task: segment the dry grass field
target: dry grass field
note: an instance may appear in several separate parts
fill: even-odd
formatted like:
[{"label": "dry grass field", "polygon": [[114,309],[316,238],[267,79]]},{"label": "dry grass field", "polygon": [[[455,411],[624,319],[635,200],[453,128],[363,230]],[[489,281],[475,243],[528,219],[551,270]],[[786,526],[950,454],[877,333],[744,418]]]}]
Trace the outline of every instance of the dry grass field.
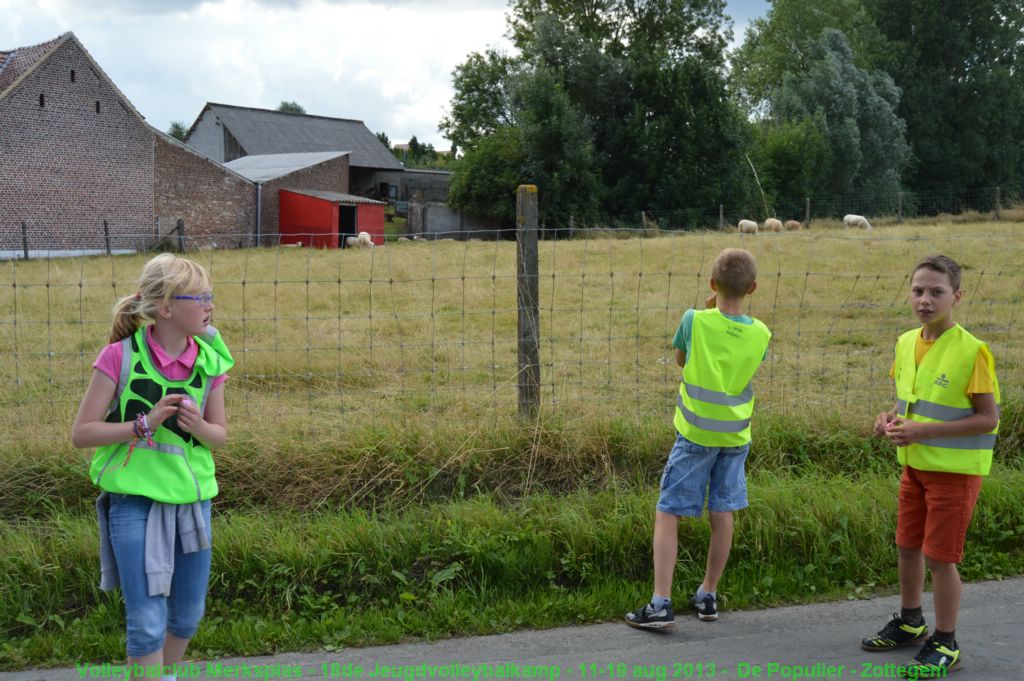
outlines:
[{"label": "dry grass field", "polygon": [[[544,411],[570,418],[669,412],[679,374],[671,359],[671,339],[683,310],[703,305],[712,260],[720,249],[736,245],[751,250],[760,263],[759,288],[749,300],[749,312],[766,322],[775,333],[768,358],[756,381],[759,410],[786,416],[838,415],[854,424],[883,407],[892,393],[886,377],[896,334],[916,324],[906,302],[909,268],[924,253],[944,252],[964,264],[964,298],[955,318],[994,348],[1003,386],[1011,392],[1020,384],[1022,345],[1014,342],[1024,274],[1019,266],[1021,223],[975,223],[882,228],[867,233],[829,229],[751,236],[710,232],[623,238],[621,232],[583,240],[540,242],[542,397]],[[440,241],[396,244],[367,251],[317,251],[290,248],[192,253],[212,271],[216,284],[216,321],[238,360],[227,395],[236,430],[260,424],[289,429],[303,419],[403,419],[418,413],[441,419],[503,419],[514,413],[517,382],[515,248],[511,242]],[[0,374],[5,439],[26,434],[40,416],[47,421],[45,440],[64,431],[109,328],[110,309],[117,295],[131,293],[144,256],[2,263],[0,298]]]}]

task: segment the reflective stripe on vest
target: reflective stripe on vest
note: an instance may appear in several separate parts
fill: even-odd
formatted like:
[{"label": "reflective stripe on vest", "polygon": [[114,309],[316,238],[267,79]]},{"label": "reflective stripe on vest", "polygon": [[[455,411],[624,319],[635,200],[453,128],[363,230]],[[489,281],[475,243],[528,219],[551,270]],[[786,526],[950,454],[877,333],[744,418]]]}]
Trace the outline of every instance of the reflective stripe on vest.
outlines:
[{"label": "reflective stripe on vest", "polygon": [[[694,399],[713,404],[724,406],[736,406],[748,403],[753,399],[754,395],[752,387],[749,383],[739,396],[733,396],[723,392],[703,388],[687,383],[684,380],[683,385],[688,396]],[[681,405],[681,397],[679,402]]]},{"label": "reflective stripe on vest", "polygon": [[707,431],[725,433],[736,433],[745,430],[751,422],[750,418],[739,420],[723,420],[706,417],[698,416],[684,406],[681,394],[677,398],[677,406],[688,423],[696,427]]},{"label": "reflective stripe on vest", "polygon": [[897,400],[897,408],[899,413],[908,415],[916,415],[939,421],[953,421],[972,416],[976,411],[972,408],[963,408],[951,407],[924,400],[917,400],[908,407],[907,400]]}]

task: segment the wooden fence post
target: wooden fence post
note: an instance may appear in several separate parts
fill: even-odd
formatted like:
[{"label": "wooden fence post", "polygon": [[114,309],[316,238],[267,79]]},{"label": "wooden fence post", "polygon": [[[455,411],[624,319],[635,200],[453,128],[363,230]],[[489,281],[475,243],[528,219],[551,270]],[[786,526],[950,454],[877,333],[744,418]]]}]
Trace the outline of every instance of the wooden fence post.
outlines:
[{"label": "wooden fence post", "polygon": [[181,254],[185,252],[185,227],[183,219],[179,218],[176,223],[176,229],[178,233],[177,239],[178,243],[178,250]]},{"label": "wooden fence post", "polygon": [[27,226],[25,221],[22,221],[21,224],[22,231],[23,251],[24,259],[27,260],[29,259],[28,241],[27,232]]},{"label": "wooden fence post", "polygon": [[540,389],[539,288],[538,253],[538,195],[536,185],[520,185],[517,190],[517,284],[518,318],[518,409],[520,416],[534,418],[539,411]]}]

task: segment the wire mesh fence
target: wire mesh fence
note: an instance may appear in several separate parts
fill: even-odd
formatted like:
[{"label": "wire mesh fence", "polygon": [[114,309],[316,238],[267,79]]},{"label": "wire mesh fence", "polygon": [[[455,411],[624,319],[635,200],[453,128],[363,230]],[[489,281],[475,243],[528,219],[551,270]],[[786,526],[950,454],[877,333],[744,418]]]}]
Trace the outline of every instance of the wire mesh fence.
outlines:
[{"label": "wire mesh fence", "polygon": [[[539,245],[540,377],[541,418],[581,419],[660,415],[670,418],[680,375],[670,343],[685,309],[704,306],[713,259],[723,247],[748,248],[759,262],[759,287],[748,299],[747,311],[765,322],[774,333],[766,360],[754,382],[759,412],[862,426],[876,412],[891,405],[892,390],[888,375],[896,336],[917,324],[906,302],[912,265],[923,255],[941,251],[962,263],[964,295],[954,318],[992,346],[1003,387],[1012,397],[1021,383],[1024,352],[1015,340],[1024,274],[1019,267],[1021,223],[901,226],[869,232],[822,230],[751,236],[713,232],[593,231],[573,240],[542,240]],[[286,247],[198,251],[187,254],[208,268],[215,283],[215,321],[237,360],[226,391],[232,423],[260,424],[261,429],[299,431],[328,420],[336,427],[369,421],[399,424],[411,417],[488,424],[514,417],[517,412],[517,315],[515,242],[470,240],[411,241],[362,250],[323,250]],[[134,292],[145,254],[0,262],[0,381],[4,440],[45,446],[65,434],[91,373],[91,365],[109,335],[114,300]]]}]

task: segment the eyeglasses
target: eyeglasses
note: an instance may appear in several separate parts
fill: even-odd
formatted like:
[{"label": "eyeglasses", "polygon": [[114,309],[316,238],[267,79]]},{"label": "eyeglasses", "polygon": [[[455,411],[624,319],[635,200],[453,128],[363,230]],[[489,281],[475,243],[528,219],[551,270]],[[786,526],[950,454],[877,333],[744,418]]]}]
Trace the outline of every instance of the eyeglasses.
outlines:
[{"label": "eyeglasses", "polygon": [[174,296],[174,299],[185,300],[194,300],[198,306],[203,306],[201,307],[209,306],[213,301],[213,292],[196,295],[178,295]]}]

